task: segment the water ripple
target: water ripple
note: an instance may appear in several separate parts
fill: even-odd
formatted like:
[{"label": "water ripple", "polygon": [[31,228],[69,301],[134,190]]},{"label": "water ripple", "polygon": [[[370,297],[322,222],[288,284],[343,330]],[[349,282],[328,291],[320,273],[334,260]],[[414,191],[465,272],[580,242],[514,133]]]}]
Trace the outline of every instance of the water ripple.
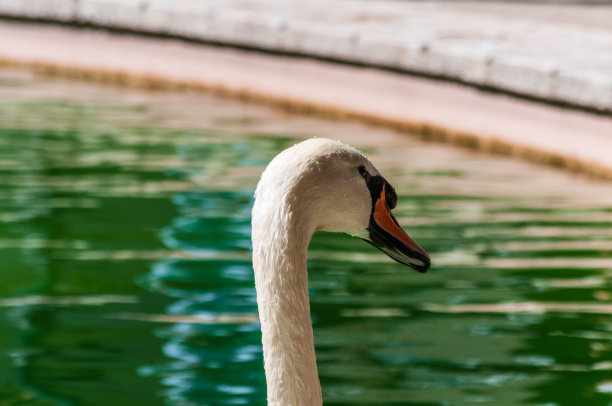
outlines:
[{"label": "water ripple", "polygon": [[301,138],[317,135],[359,144],[400,193],[396,214],[403,227],[433,256],[433,268],[423,276],[397,264],[362,241],[344,235],[317,233],[310,245],[309,283],[318,365],[326,405],[573,405],[608,406],[612,401],[610,380],[611,362],[612,189],[608,185],[503,158],[486,156],[419,142],[405,136],[348,122],[325,122],[199,94],[116,90],[4,72],[12,86],[0,80],[3,100],[0,104],[0,261],[0,323],[0,364],[4,366],[0,397],[33,405],[194,405],[265,404],[265,382],[250,254],[250,213],[256,180],[269,159]]}]

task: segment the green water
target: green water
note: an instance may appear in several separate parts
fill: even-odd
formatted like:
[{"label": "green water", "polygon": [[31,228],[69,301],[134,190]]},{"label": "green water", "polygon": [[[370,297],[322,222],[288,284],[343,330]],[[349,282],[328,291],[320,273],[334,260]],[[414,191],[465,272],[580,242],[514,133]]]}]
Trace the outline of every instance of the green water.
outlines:
[{"label": "green water", "polygon": [[612,190],[609,183],[599,183],[519,162],[465,152],[350,123],[328,122],[296,116],[207,95],[139,92],[31,77],[23,72],[3,72],[0,80],[0,405],[265,405],[265,384],[249,249],[251,196],[262,169],[273,156],[299,139],[316,135],[342,139],[364,149],[398,191],[397,219],[433,258],[433,268],[423,276],[392,261],[360,240],[336,234],[316,234],[310,248],[309,273],[317,358],[326,405],[612,405]]}]

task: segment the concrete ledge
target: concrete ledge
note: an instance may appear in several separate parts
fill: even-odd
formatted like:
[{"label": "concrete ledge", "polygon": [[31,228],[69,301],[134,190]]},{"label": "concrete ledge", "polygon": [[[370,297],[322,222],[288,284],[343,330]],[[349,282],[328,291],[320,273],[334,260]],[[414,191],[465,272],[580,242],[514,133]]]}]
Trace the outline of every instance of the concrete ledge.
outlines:
[{"label": "concrete ledge", "polygon": [[158,39],[88,30],[19,23],[0,22],[0,64],[32,68],[42,73],[84,78],[91,80],[155,88],[176,88],[205,89],[268,103],[294,110],[305,110],[333,117],[353,117],[375,124],[413,133],[429,140],[441,140],[460,146],[501,154],[510,155],[612,180],[612,117],[596,115],[483,92],[456,84],[422,79],[395,73],[366,68],[346,66],[307,59],[286,58],[215,47],[209,47],[177,40]]},{"label": "concrete ledge", "polygon": [[612,6],[586,6],[574,5],[554,6],[522,4],[490,4],[465,2],[413,2],[354,0],[340,0],[332,6],[325,0],[298,1],[262,0],[189,1],[145,0],[0,0],[0,16],[81,24],[182,37],[198,40],[279,52],[285,52],[401,70],[454,80],[554,102],[558,102],[612,113],[612,23]]}]

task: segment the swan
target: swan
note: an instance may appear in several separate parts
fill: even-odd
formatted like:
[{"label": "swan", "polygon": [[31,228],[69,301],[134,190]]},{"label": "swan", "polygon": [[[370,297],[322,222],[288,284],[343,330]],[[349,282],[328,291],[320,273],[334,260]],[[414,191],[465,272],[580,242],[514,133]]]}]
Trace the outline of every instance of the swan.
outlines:
[{"label": "swan", "polygon": [[316,362],[310,311],[306,262],[309,242],[316,231],[344,232],[362,239],[380,249],[393,259],[424,273],[430,266],[430,256],[402,230],[391,212],[397,201],[395,190],[360,151],[341,142],[322,138],[313,138],[297,144],[283,151],[272,160],[264,171],[256,188],[254,205],[252,211],[252,251],[258,309],[261,326],[264,363],[267,385],[268,404],[281,406],[322,405],[322,397]]}]

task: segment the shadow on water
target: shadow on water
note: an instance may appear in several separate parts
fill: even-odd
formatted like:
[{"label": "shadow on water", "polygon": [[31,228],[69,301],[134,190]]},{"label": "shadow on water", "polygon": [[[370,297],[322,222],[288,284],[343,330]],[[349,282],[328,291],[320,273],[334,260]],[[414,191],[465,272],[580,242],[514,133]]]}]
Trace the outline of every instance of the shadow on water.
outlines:
[{"label": "shadow on water", "polygon": [[401,194],[395,212],[401,225],[432,255],[434,267],[424,276],[395,263],[359,239],[324,233],[316,234],[309,251],[309,283],[319,371],[326,405],[609,405],[612,401],[612,194],[609,186],[525,164],[421,143],[355,124],[323,122],[202,95],[121,91],[16,75],[1,88],[9,101],[0,103],[0,262],[0,405],[265,405],[265,383],[250,255],[250,213],[254,186],[265,163],[297,139],[285,135],[322,136],[358,141]]}]

